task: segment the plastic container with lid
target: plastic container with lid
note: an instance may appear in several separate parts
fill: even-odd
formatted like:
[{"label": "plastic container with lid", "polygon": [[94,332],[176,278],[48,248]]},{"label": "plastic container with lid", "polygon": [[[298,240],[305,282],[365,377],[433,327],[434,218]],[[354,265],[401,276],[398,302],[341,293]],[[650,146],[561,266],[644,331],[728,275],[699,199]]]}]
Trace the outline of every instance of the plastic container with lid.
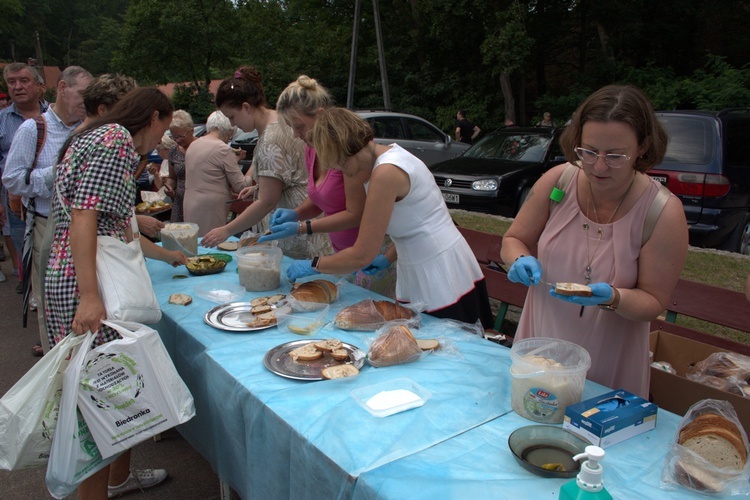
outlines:
[{"label": "plastic container with lid", "polygon": [[510,372],[512,377],[511,402],[514,411],[525,418],[541,423],[562,423],[567,406],[581,401],[586,374],[591,364],[589,353],[583,348],[573,343],[558,339],[537,337],[524,339],[514,343],[511,349],[511,364]]},{"label": "plastic container with lid", "polygon": [[283,253],[279,247],[266,245],[256,245],[252,246],[239,248],[236,255],[238,264],[239,282],[248,291],[254,292],[259,291],[267,291],[279,288],[280,284],[280,278],[281,264]]},{"label": "plastic container with lid", "polygon": [[161,229],[160,234],[163,247],[168,250],[176,250],[181,251],[190,257],[197,255],[198,247],[198,238],[199,226],[194,223],[185,222],[181,223],[168,223]]}]

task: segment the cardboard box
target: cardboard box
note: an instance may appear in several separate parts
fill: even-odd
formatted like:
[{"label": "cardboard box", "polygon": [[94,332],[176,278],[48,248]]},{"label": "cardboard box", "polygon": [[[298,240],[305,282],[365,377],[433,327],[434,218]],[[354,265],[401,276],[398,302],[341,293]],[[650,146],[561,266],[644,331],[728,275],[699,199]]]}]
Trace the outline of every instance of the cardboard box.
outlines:
[{"label": "cardboard box", "polygon": [[565,413],[563,428],[580,435],[595,445],[605,448],[647,431],[655,428],[658,409],[656,405],[624,390],[619,389],[567,407]]},{"label": "cardboard box", "polygon": [[651,400],[660,407],[677,414],[682,415],[695,403],[704,399],[712,399],[725,400],[731,403],[746,431],[750,431],[750,399],[701,384],[690,380],[686,378],[686,371],[690,365],[705,359],[714,352],[728,352],[728,350],[662,331],[655,331],[650,334],[650,348],[653,355],[653,361],[668,361],[676,371],[676,375],[651,367],[651,379],[650,386]]}]

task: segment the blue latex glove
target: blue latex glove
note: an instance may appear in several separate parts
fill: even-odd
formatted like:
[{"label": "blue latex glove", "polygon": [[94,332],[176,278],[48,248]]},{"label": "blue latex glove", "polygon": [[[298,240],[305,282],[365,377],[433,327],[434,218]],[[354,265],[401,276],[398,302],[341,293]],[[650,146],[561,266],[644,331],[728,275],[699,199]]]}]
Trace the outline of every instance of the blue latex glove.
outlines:
[{"label": "blue latex glove", "polygon": [[370,265],[362,269],[362,273],[369,275],[373,275],[382,270],[388,268],[391,264],[387,258],[384,254],[379,254]]},{"label": "blue latex glove", "polygon": [[304,277],[321,273],[313,268],[311,264],[311,260],[294,260],[287,270],[287,276],[290,282],[294,282],[298,279]]},{"label": "blue latex glove", "polygon": [[263,235],[258,240],[259,244],[266,241],[277,240],[297,235],[298,231],[298,222],[286,222],[279,224],[273,225],[269,228],[272,234]]},{"label": "blue latex glove", "polygon": [[534,256],[524,256],[517,259],[511,266],[508,272],[508,279],[512,282],[517,283],[521,283],[527,286],[539,284],[542,274],[542,267],[539,261]]},{"label": "blue latex glove", "polygon": [[270,219],[270,226],[280,225],[280,224],[288,222],[298,222],[298,216],[295,210],[291,209],[279,208],[275,210]]},{"label": "blue latex glove", "polygon": [[593,293],[593,295],[589,297],[571,296],[565,296],[554,293],[554,289],[550,290],[550,295],[561,300],[584,306],[594,306],[612,301],[613,289],[608,283],[594,283],[589,285]]}]

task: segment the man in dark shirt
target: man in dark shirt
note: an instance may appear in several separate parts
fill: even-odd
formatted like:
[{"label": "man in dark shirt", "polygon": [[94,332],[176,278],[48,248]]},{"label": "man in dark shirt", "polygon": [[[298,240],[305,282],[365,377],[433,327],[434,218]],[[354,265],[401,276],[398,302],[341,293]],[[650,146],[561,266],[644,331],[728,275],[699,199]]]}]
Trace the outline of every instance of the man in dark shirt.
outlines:
[{"label": "man in dark shirt", "polygon": [[457,113],[457,119],[458,121],[456,131],[456,140],[468,144],[472,144],[474,139],[478,136],[481,131],[479,127],[466,119],[466,110],[459,110]]}]

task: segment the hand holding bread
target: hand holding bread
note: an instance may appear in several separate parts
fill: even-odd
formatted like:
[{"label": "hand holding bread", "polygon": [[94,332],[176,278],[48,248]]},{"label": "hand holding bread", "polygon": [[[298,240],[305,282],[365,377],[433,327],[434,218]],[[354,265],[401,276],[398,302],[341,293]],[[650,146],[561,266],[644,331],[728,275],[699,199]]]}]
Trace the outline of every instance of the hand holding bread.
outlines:
[{"label": "hand holding bread", "polygon": [[557,283],[554,289],[550,290],[550,295],[556,298],[569,302],[583,306],[596,306],[602,304],[607,304],[611,302],[614,294],[612,286],[607,283],[594,283],[587,286],[573,283]]}]

